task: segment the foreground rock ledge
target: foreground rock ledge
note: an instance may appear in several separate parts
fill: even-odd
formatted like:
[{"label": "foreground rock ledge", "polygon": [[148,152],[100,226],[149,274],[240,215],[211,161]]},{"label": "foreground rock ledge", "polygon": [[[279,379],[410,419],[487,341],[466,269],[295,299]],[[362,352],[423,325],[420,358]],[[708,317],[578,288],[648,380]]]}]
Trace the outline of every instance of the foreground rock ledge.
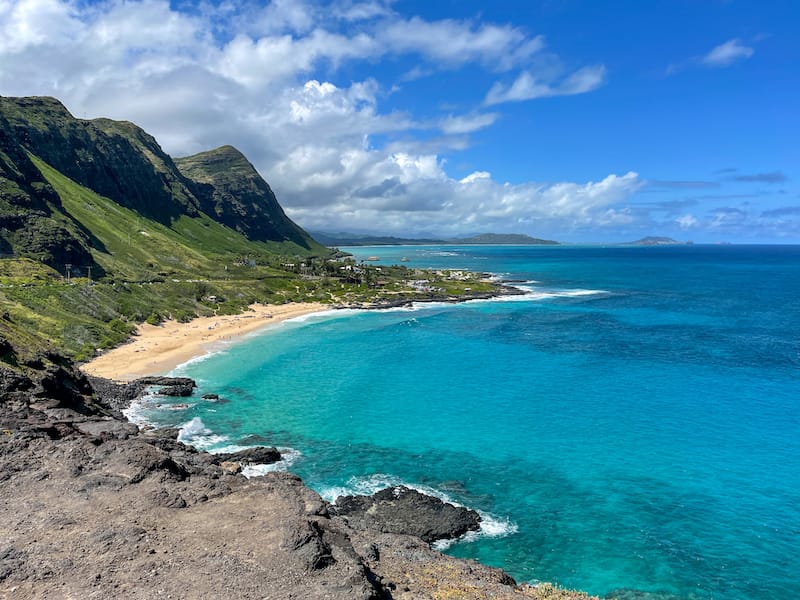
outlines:
[{"label": "foreground rock ledge", "polygon": [[118,394],[107,403],[92,394],[87,380],[65,369],[47,374],[45,384],[0,367],[0,596],[11,598],[301,598],[352,599],[483,598],[587,598],[582,594],[544,587],[518,586],[503,571],[441,555],[418,537],[355,528],[329,510],[329,505],[293,475],[278,472],[249,480],[214,463],[216,459],[174,440],[175,431],[140,432],[118,416]]}]

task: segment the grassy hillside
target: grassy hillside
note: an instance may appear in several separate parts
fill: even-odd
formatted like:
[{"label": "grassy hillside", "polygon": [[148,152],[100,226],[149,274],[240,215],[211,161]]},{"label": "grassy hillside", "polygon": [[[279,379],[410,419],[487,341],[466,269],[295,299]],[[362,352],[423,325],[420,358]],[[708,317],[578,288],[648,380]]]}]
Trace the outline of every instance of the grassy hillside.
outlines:
[{"label": "grassy hillside", "polygon": [[[55,265],[55,269],[29,259],[0,259],[0,305],[19,328],[7,327],[7,333],[20,341],[19,326],[29,333],[25,346],[38,346],[30,336],[45,338],[78,359],[89,357],[97,350],[115,345],[127,338],[137,322],[167,318],[190,319],[195,315],[234,312],[255,301],[272,302],[317,298],[329,300],[331,295],[314,291],[320,286],[299,278],[294,271],[281,266],[301,256],[308,261],[309,249],[291,243],[255,242],[201,213],[196,217],[180,216],[170,227],[141,215],[91,191],[68,178],[37,157],[29,157],[61,200],[61,211],[54,211],[52,217],[67,229],[80,228],[92,241],[92,264]],[[208,299],[217,296],[216,303]]]},{"label": "grassy hillside", "polygon": [[[151,280],[158,276],[229,277],[224,268],[246,257],[263,266],[275,261],[278,255],[310,255],[309,249],[290,243],[267,243],[250,241],[241,234],[211,219],[201,212],[197,217],[180,216],[169,226],[147,218],[77,184],[36,157],[30,157],[59,196],[65,213],[62,218],[68,223],[68,217],[82,225],[93,238],[93,257],[114,279],[129,280]],[[275,274],[274,270],[267,269],[268,273]]]}]

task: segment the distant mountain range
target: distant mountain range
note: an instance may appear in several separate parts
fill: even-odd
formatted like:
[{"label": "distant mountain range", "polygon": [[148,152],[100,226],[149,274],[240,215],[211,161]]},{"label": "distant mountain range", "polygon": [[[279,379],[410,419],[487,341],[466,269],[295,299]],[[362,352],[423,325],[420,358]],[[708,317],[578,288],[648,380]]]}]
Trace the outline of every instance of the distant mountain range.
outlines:
[{"label": "distant mountain range", "polygon": [[689,245],[693,242],[683,242],[675,240],[669,237],[657,236],[648,236],[638,240],[624,243],[623,245],[653,246],[660,245]]},{"label": "distant mountain range", "polygon": [[469,237],[459,238],[406,238],[390,236],[379,236],[341,232],[337,233],[317,232],[311,232],[312,237],[319,242],[327,246],[366,246],[389,245],[425,245],[430,244],[447,245],[557,245],[559,242],[531,237],[523,234],[503,234],[487,233]]}]

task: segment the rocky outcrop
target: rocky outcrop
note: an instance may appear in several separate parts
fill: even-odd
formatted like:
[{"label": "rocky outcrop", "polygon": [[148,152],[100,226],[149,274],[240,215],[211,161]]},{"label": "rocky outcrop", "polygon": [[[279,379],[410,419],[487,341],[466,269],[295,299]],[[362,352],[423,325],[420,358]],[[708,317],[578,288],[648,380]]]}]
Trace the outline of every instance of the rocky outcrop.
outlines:
[{"label": "rocky outcrop", "polygon": [[244,464],[271,464],[281,460],[281,454],[275,447],[255,447],[231,453],[220,453],[212,455],[212,460],[214,464],[220,464],[223,462],[234,462]]},{"label": "rocky outcrop", "polygon": [[412,535],[428,543],[444,539],[455,539],[470,531],[474,531],[479,529],[481,519],[477,512],[463,507],[458,507],[404,486],[383,489],[371,496],[345,496],[338,498],[331,508],[332,513],[341,516],[354,528],[374,530],[389,533]]}]

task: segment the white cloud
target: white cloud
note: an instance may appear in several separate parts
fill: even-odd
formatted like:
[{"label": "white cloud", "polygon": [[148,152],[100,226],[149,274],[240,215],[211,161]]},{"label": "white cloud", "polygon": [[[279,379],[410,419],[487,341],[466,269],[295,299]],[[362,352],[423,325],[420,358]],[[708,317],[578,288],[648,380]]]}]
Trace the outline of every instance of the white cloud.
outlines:
[{"label": "white cloud", "polygon": [[377,17],[386,17],[390,16],[392,12],[390,6],[393,0],[375,1],[360,2],[351,0],[343,0],[333,5],[333,11],[336,16],[346,21],[362,21],[376,18]]},{"label": "white cloud", "polygon": [[3,34],[0,38],[0,52],[13,54],[18,53],[29,47],[47,43],[56,44],[68,43],[72,41],[70,34],[80,22],[72,17],[69,5],[57,0],[30,0],[22,2],[0,2],[0,23],[3,23]]},{"label": "white cloud", "polygon": [[676,222],[682,230],[686,230],[698,226],[699,222],[694,216],[690,214],[686,214],[678,218]]},{"label": "white cloud", "polygon": [[485,104],[490,105],[548,97],[582,94],[593,90],[601,86],[605,81],[606,70],[604,66],[600,65],[581,68],[559,81],[543,81],[529,71],[525,71],[509,86],[499,83],[495,83],[486,96]]},{"label": "white cloud", "polygon": [[474,172],[458,181],[462,184],[467,184],[475,182],[481,180],[491,180],[491,173],[484,171],[478,171]]},{"label": "white cloud", "polygon": [[454,135],[470,133],[489,126],[493,124],[499,117],[499,113],[484,113],[482,114],[466,115],[456,116],[450,115],[440,122],[439,127],[446,134]]},{"label": "white cloud", "polygon": [[[515,27],[451,20],[402,19],[384,2],[338,2],[327,16],[312,3],[273,2],[262,8],[229,3],[188,13],[172,8],[167,0],[117,1],[92,4],[53,0],[0,0],[0,89],[4,95],[56,95],[79,117],[103,116],[134,121],[156,136],[167,152],[179,156],[230,143],[244,152],[270,183],[289,214],[305,227],[395,232],[434,231],[453,235],[478,229],[540,233],[609,226],[634,219],[624,205],[643,183],[635,173],[607,176],[596,182],[510,183],[497,181],[487,172],[478,170],[460,179],[451,176],[439,151],[467,148],[470,133],[493,125],[501,114],[477,111],[418,117],[401,109],[388,111],[381,106],[390,83],[368,78],[336,81],[338,67],[372,62],[386,56],[410,55],[421,60],[420,68],[432,72],[466,65],[492,72],[527,66],[512,86],[492,88],[492,103],[536,97],[585,93],[604,83],[604,67],[586,67],[566,75],[540,56],[544,41]],[[354,31],[332,27],[343,19],[360,24]]]},{"label": "white cloud", "polygon": [[254,14],[246,13],[238,23],[252,35],[259,36],[289,31],[300,34],[306,33],[313,28],[315,21],[315,7],[304,0],[273,0]]},{"label": "white cloud", "polygon": [[489,24],[474,26],[469,22],[453,20],[425,21],[416,16],[408,20],[396,20],[388,22],[379,28],[377,36],[386,46],[389,51],[395,53],[418,53],[444,66],[454,67],[477,61],[496,69],[506,70],[527,60],[544,47],[544,39],[540,36],[531,39],[519,28]]},{"label": "white cloud", "polygon": [[702,57],[701,62],[705,65],[711,67],[725,67],[739,60],[750,58],[754,53],[753,48],[743,45],[739,39],[732,39],[712,49],[709,53]]}]

